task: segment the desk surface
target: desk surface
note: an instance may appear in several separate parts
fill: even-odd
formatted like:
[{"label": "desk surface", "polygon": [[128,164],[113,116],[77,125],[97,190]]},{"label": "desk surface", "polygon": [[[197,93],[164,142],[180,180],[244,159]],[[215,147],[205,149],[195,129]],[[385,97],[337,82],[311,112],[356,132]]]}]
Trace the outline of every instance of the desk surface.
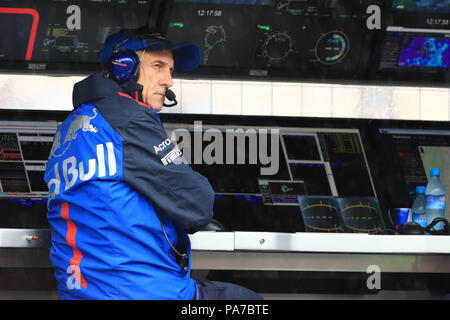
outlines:
[{"label": "desk surface", "polygon": [[[192,269],[207,270],[261,270],[367,272],[373,266],[378,267],[381,272],[449,273],[450,273],[450,236],[369,235],[365,234],[281,233],[253,232],[198,232],[190,236],[192,247]],[[16,229],[0,229],[0,267],[52,267],[48,257],[50,244],[42,241],[49,239],[50,230],[41,230],[37,233],[32,230]],[[39,234],[41,242],[29,241],[24,237]]]},{"label": "desk surface", "polygon": [[238,250],[265,251],[341,253],[394,254],[450,254],[450,236],[420,235],[379,235],[359,234],[313,233],[283,233],[261,232],[198,232],[190,236],[193,250],[212,250],[233,251]]},{"label": "desk surface", "polygon": [[343,272],[354,272],[373,273],[374,271],[396,273],[450,273],[450,255],[430,254],[358,254],[332,253],[266,252],[243,251],[192,251],[192,269],[205,270],[225,270],[300,271]]},{"label": "desk surface", "polygon": [[233,232],[198,232],[190,236],[193,250],[192,257],[192,269],[238,270],[263,270],[364,272],[377,268],[382,272],[450,273],[450,236],[435,236],[344,234],[306,233]]}]

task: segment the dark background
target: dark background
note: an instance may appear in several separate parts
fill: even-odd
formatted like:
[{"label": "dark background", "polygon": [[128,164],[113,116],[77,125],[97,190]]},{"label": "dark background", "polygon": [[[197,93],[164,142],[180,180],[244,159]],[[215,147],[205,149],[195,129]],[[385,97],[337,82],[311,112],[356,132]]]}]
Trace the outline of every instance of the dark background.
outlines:
[{"label": "dark background", "polygon": [[[187,78],[246,79],[262,81],[293,81],[370,84],[375,83],[449,87],[450,42],[449,8],[442,5],[446,0],[441,0],[427,7],[405,7],[402,3],[407,0],[355,0],[239,1],[177,0],[173,1],[125,0],[98,1],[84,0],[69,2],[62,0],[0,0],[0,28],[7,31],[0,36],[0,72],[59,74],[86,74],[100,69],[97,55],[108,35],[123,28],[134,28],[146,25],[159,28],[171,40],[178,42],[196,42],[203,51],[203,61],[199,68],[182,76]],[[33,19],[31,15],[20,13],[23,8],[35,9],[39,18],[31,59],[25,59]],[[381,29],[368,30],[367,23],[368,17],[367,8],[373,4],[380,7]],[[71,12],[67,13],[69,5],[77,5],[80,11],[80,30],[71,30],[67,27],[74,21]],[[2,12],[2,8],[18,8],[19,13],[14,14]],[[422,29],[414,33],[400,31],[398,27]],[[441,34],[435,30],[447,30]]]}]

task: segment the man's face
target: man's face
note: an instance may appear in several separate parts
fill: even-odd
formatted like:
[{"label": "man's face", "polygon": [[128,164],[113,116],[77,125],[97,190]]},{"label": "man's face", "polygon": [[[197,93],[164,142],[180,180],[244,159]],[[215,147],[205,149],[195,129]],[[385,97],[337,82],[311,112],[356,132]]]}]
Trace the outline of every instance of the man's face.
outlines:
[{"label": "man's face", "polygon": [[[143,98],[143,102],[149,105],[158,112],[162,110],[165,99],[165,92],[167,88],[172,87],[173,83],[172,78],[172,74],[174,66],[172,51],[145,51],[143,58],[142,58],[137,82],[143,86],[143,90],[142,94]],[[142,56],[142,51],[136,51],[139,58]]]}]

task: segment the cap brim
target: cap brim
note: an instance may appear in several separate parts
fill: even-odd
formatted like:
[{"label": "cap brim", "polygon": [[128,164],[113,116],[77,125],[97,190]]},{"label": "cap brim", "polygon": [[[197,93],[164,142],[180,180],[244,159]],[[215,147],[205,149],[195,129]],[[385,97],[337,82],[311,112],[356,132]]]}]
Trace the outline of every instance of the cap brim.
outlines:
[{"label": "cap brim", "polygon": [[174,44],[165,42],[157,43],[158,42],[148,45],[146,49],[152,51],[166,50],[170,50],[173,52],[174,64],[174,70],[177,72],[185,72],[193,70],[199,66],[202,60],[202,53],[200,48],[196,44],[192,43],[186,43]]},{"label": "cap brim", "polygon": [[174,61],[174,67],[175,71],[180,72],[185,72],[193,70],[197,68],[200,64],[202,60],[202,53],[200,48],[196,44],[190,43],[186,43],[188,44],[183,44],[179,47],[173,49]]},{"label": "cap brim", "polygon": [[[135,51],[144,49],[152,51],[161,51],[170,50],[173,52],[174,62],[174,70],[177,72],[183,72],[190,71],[196,68],[200,65],[202,58],[202,53],[200,48],[194,43],[180,43],[176,44],[164,39],[147,39],[131,39],[123,43],[122,47]],[[105,65],[109,60],[114,50],[114,46],[116,46],[130,36],[130,32],[125,30],[127,32],[122,32],[109,36],[106,41],[105,46],[100,52],[99,54],[102,65]]]}]

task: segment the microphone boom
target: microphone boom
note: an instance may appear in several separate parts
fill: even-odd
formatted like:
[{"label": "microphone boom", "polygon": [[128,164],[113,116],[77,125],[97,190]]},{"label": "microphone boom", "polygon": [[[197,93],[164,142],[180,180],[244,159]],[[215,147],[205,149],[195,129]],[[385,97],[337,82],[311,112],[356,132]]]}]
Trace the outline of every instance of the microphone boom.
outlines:
[{"label": "microphone boom", "polygon": [[168,107],[172,107],[176,105],[177,105],[176,95],[175,94],[172,90],[168,89],[167,89],[165,93],[165,97],[170,101],[174,101],[173,102],[172,104],[168,104],[164,103],[163,106]]}]

